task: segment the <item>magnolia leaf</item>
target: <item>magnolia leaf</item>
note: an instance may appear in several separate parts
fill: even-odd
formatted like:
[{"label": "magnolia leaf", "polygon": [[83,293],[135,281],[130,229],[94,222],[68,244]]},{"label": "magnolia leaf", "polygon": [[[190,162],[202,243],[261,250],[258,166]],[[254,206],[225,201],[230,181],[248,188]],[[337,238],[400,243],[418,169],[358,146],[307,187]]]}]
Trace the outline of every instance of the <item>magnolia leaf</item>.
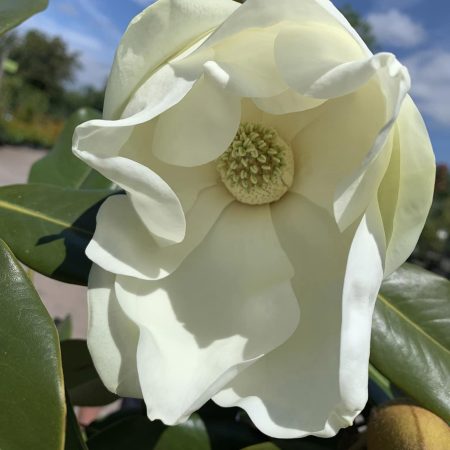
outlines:
[{"label": "magnolia leaf", "polygon": [[197,414],[193,414],[185,423],[175,426],[167,428],[162,434],[158,442],[154,448],[154,450],[211,450],[208,434],[205,426],[202,420]]},{"label": "magnolia leaf", "polygon": [[45,9],[48,4],[48,0],[2,0],[0,3],[0,35],[1,35],[12,28],[18,25],[31,16]]},{"label": "magnolia leaf", "polygon": [[72,319],[70,315],[68,315],[62,320],[55,320],[58,333],[60,341],[62,341],[70,339],[72,335],[73,328]]},{"label": "magnolia leaf", "polygon": [[122,450],[126,449],[139,450],[149,450],[153,449],[161,434],[166,427],[159,421],[150,421],[147,417],[140,415],[131,415],[110,425],[97,433],[88,439],[87,444],[89,450]]},{"label": "magnolia leaf", "polygon": [[118,397],[107,390],[101,381],[95,368],[85,340],[66,340],[61,343],[62,360],[64,376],[66,387],[69,392],[72,403],[78,406],[102,406],[114,402]]},{"label": "magnolia leaf", "polygon": [[11,248],[18,259],[32,269],[43,274],[55,279],[66,282],[86,285],[91,263],[85,255],[85,249],[92,236],[96,226],[95,218],[101,203],[111,192],[102,190],[94,191],[74,190],[48,185],[29,184],[0,187],[0,236]]},{"label": "magnolia leaf", "polygon": [[281,449],[272,443],[268,442],[264,443],[262,443],[258,444],[243,448],[242,450],[279,450]]},{"label": "magnolia leaf", "polygon": [[382,374],[371,364],[369,364],[369,396],[376,404],[380,404],[392,400],[398,396],[395,388],[390,381]]},{"label": "magnolia leaf", "polygon": [[71,115],[67,121],[55,145],[48,155],[36,162],[32,167],[29,176],[29,182],[34,183],[41,183],[55,185],[76,189],[112,189],[114,184],[82,161],[74,156],[72,152],[72,137],[76,126],[86,121],[101,118],[101,114],[97,111],[89,108],[81,108]]},{"label": "magnolia leaf", "polygon": [[403,391],[421,405],[439,415],[446,421],[450,421],[450,391],[449,387],[450,369],[450,281],[410,264],[406,264],[385,281],[379,294],[373,320],[371,354],[371,362],[374,367]]},{"label": "magnolia leaf", "polygon": [[77,418],[74,412],[72,405],[70,401],[70,397],[66,392],[67,407],[66,426],[65,443],[64,450],[88,450],[83,438],[78,422]]},{"label": "magnolia leaf", "polygon": [[62,450],[64,442],[65,399],[58,336],[55,326],[42,303],[31,282],[19,263],[4,242],[0,240],[0,350],[1,358],[0,381],[0,448],[6,450]]}]

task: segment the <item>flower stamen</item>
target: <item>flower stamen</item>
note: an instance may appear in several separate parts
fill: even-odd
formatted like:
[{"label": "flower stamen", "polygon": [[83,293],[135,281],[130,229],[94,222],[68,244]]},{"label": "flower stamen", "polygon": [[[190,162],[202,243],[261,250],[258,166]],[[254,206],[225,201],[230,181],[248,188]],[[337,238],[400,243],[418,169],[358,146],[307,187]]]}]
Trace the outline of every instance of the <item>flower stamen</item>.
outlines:
[{"label": "flower stamen", "polygon": [[294,160],[292,150],[274,129],[258,123],[241,123],[233,141],[228,148],[217,160],[217,169],[226,188],[237,200],[245,204],[258,205],[269,203],[279,200],[288,190],[292,184],[294,175]]}]

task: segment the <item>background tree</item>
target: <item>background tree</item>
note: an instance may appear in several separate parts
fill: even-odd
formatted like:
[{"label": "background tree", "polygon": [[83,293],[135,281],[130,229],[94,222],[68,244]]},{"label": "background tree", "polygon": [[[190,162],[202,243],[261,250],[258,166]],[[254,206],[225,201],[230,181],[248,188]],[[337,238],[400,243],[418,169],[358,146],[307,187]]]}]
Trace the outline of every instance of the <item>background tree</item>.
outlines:
[{"label": "background tree", "polygon": [[78,53],[73,52],[69,52],[66,43],[58,37],[49,37],[37,30],[31,30],[17,40],[10,50],[9,57],[18,63],[18,75],[22,78],[24,82],[38,89],[46,92],[49,97],[50,101],[54,100],[64,91],[64,85],[73,80],[76,71],[80,66],[79,57]]}]

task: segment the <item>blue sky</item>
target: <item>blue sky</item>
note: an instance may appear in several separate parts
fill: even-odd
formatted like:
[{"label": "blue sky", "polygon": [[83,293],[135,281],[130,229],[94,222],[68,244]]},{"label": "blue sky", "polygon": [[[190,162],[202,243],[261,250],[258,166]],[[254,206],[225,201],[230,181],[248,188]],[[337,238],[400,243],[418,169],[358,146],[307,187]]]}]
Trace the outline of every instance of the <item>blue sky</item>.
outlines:
[{"label": "blue sky", "polygon": [[[446,0],[334,0],[337,6],[349,3],[371,23],[381,51],[391,51],[409,68],[413,82],[412,95],[423,114],[429,130],[438,161],[450,164],[450,2]],[[116,47],[129,21],[144,7],[150,4],[153,0],[50,0],[49,8],[31,19],[21,26],[22,29],[38,28],[49,34],[62,36],[71,49],[80,52],[83,68],[78,74],[76,81],[77,85],[93,84],[99,87],[103,85],[107,77]]]}]

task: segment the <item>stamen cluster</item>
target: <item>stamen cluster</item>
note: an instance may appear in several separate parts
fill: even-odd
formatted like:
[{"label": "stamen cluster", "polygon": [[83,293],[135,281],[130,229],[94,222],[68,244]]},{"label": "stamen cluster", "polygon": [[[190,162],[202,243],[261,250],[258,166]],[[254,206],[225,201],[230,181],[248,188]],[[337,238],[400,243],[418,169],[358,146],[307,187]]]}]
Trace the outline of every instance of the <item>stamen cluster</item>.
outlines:
[{"label": "stamen cluster", "polygon": [[277,200],[285,193],[292,182],[293,176],[293,156],[291,150],[274,129],[255,123],[241,123],[233,141],[228,148],[217,161],[217,169],[225,186],[241,202],[249,204],[264,204]]}]

